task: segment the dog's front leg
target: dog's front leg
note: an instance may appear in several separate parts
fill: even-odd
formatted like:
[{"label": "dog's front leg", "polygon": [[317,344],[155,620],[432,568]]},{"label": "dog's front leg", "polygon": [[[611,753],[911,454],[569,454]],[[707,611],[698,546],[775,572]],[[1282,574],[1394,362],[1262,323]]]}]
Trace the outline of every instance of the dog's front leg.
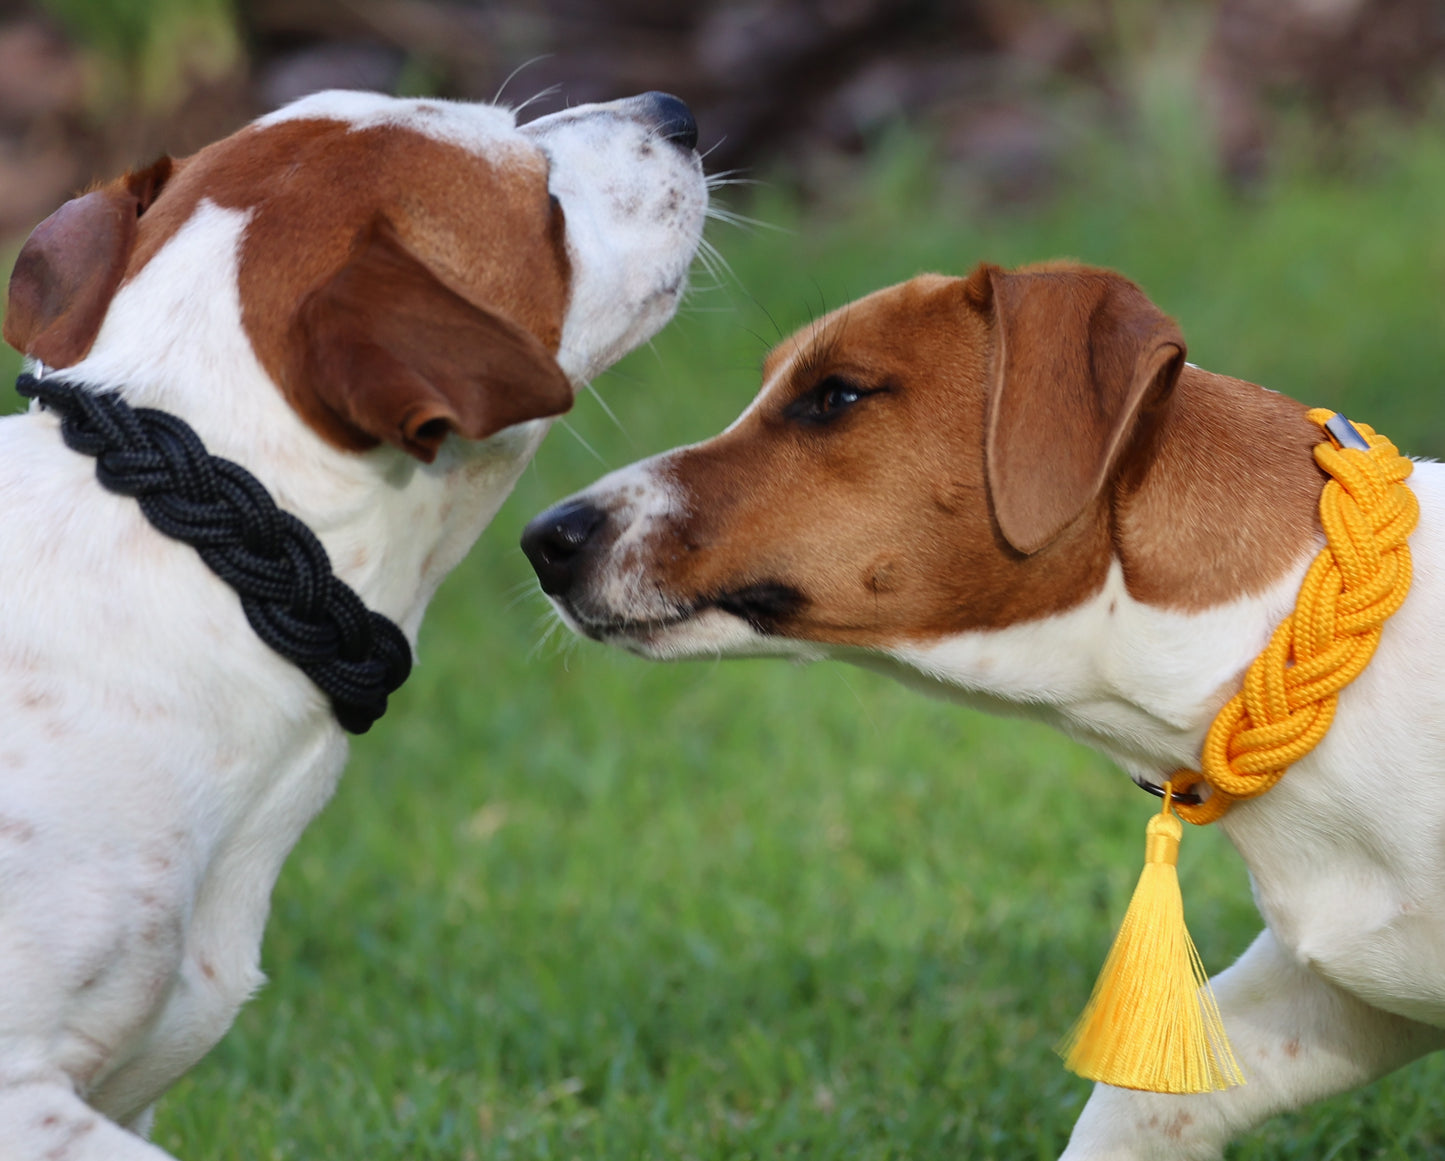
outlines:
[{"label": "dog's front leg", "polygon": [[1075,1127],[1061,1161],[1199,1161],[1220,1157],[1227,1142],[1273,1115],[1371,1081],[1445,1044],[1445,1032],[1371,1007],[1302,966],[1266,928],[1235,964],[1215,978],[1212,984],[1246,1083],[1222,1092],[1192,1096],[1168,1096],[1097,1085]]},{"label": "dog's front leg", "polygon": [[0,1161],[173,1161],[170,1155],[102,1116],[78,1097],[64,1077],[51,1081],[31,1081],[0,1086]]}]

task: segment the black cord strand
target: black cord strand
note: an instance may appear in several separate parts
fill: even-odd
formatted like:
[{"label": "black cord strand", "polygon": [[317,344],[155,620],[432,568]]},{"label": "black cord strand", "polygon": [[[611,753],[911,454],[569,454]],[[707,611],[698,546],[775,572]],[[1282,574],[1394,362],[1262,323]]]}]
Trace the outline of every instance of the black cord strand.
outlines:
[{"label": "black cord strand", "polygon": [[262,484],[240,465],[210,454],[189,424],[168,412],[130,406],[114,393],[96,393],[72,382],[23,374],[16,391],[60,415],[63,440],[71,449],[96,458],[98,481],[110,491],[136,498],[148,520],[163,534],[193,546],[210,568],[237,592],[250,625],[266,644],[302,669],[329,698],[338,721],[349,733],[364,733],[386,710],[388,696],[406,680],[412,664],[410,645],[394,622],[366,608],[355,592],[333,575],[325,549],[312,531],[296,517],[278,508]]}]

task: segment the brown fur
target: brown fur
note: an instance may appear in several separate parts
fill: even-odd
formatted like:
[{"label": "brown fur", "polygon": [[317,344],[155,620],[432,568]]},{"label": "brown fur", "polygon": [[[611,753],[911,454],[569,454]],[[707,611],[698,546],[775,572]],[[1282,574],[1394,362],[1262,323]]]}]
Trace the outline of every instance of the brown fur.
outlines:
[{"label": "brown fur", "polygon": [[[259,361],[304,419],[334,445],[356,451],[388,440],[429,461],[447,427],[478,439],[505,425],[567,410],[571,389],[553,361],[569,296],[570,276],[560,208],[548,193],[545,159],[522,145],[501,162],[396,126],[356,130],[339,121],[304,120],[247,128],[175,164],[143,205],[133,190],[142,175],[130,175],[58,210],[64,245],[45,245],[46,254],[60,253],[76,288],[46,297],[41,283],[18,264],[6,339],[52,366],[67,367],[85,356],[117,286],[136,276],[205,200],[252,213],[240,253],[239,286],[243,323]],[[96,233],[104,243],[102,261],[90,260],[80,246]],[[488,361],[506,367],[506,396],[498,395]],[[46,241],[44,223],[21,256]],[[30,301],[51,302],[48,311],[25,306]]]},{"label": "brown fur", "polygon": [[567,410],[573,397],[569,380],[536,337],[494,311],[481,308],[448,288],[399,241],[389,221],[380,217],[359,238],[346,264],[303,300],[296,314],[292,360],[285,381],[307,388],[297,394],[297,407],[317,407],[301,413],[320,429],[339,424],[338,438],[363,442],[368,437],[394,443],[429,463],[450,431],[476,441],[523,420]]},{"label": "brown fur", "polygon": [[[664,470],[684,501],[664,532],[670,543],[647,546],[659,587],[680,603],[698,605],[750,586],[780,586],[802,597],[769,628],[786,636],[860,646],[886,645],[1014,624],[1072,608],[1097,592],[1116,556],[1133,597],[1157,606],[1193,611],[1266,589],[1314,544],[1320,477],[1309,452],[1320,437],[1299,404],[1246,383],[1183,366],[1183,341],[1174,325],[1132,283],[1109,271],[1056,265],[1011,273],[983,266],[966,280],[926,275],[868,296],[795,333],[768,357],[759,401],[732,430],[664,458]],[[832,379],[872,392],[824,423],[800,422],[795,409]]]},{"label": "brown fur", "polygon": [[1326,477],[1313,462],[1312,448],[1323,439],[1298,402],[1246,382],[1186,366],[1164,412],[1115,484],[1115,542],[1131,595],[1149,604],[1197,610],[1264,589],[1314,546],[1318,533],[1318,502]]},{"label": "brown fur", "polygon": [[1170,394],[1184,361],[1184,341],[1176,326],[1129,281],[1110,273],[1052,265],[1010,273],[985,264],[971,276],[964,292],[970,304],[993,319],[993,366],[984,427],[989,490],[996,521],[1010,545],[1029,555],[1053,541],[1097,496],[1138,429],[1140,417]]},{"label": "brown fur", "polygon": [[12,275],[3,332],[6,342],[51,366],[67,366],[79,360],[91,347],[111,300],[125,274],[141,218],[159,194],[172,172],[172,160],[165,156],[145,170],[136,171],[66,203],[36,227],[18,255]]}]

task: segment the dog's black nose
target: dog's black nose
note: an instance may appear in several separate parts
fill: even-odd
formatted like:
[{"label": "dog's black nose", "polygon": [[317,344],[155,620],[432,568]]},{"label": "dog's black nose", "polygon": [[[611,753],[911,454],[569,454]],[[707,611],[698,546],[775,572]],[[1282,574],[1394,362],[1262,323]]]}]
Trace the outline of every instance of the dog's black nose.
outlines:
[{"label": "dog's black nose", "polygon": [[567,591],[575,581],[589,541],[606,520],[606,513],[584,501],[572,500],[555,506],[533,519],[524,530],[521,541],[522,548],[537,574],[542,590],[549,595],[558,595]]},{"label": "dog's black nose", "polygon": [[656,128],[661,137],[689,150],[695,149],[698,138],[698,128],[692,112],[682,100],[668,93],[653,91],[641,95],[638,100],[644,104],[648,118]]}]

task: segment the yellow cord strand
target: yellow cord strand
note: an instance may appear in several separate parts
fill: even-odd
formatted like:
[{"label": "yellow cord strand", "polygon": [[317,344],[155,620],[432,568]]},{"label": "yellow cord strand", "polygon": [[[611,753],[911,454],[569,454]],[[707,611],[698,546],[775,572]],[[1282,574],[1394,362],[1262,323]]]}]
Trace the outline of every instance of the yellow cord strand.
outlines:
[{"label": "yellow cord strand", "polygon": [[[1388,440],[1361,426],[1369,451],[1321,443],[1313,454],[1328,477],[1319,504],[1327,544],[1307,570],[1293,613],[1282,622],[1246,673],[1241,690],[1217,715],[1204,741],[1200,774],[1179,770],[1165,783],[1162,809],[1149,821],[1145,865],[1123,921],[1082,1016],[1061,1045],[1067,1066],[1081,1075],[1108,1084],[1157,1092],[1188,1093],[1218,1090],[1243,1081],[1204,969],[1186,927],[1176,868],[1182,818],[1199,825],[1218,819],[1237,801],[1266,792],[1325,736],[1333,720],[1339,692],[1367,666],[1379,641],[1383,623],[1402,603],[1412,578],[1407,538],[1419,516],[1415,498],[1404,482],[1413,468]],[[1199,806],[1173,802],[1174,790],[1204,781],[1212,793]],[[1313,410],[1309,418],[1324,427],[1333,413]]]},{"label": "yellow cord strand", "polygon": [[[1289,766],[1310,752],[1326,734],[1333,720],[1339,691],[1362,672],[1374,654],[1384,621],[1402,605],[1413,577],[1407,539],[1418,521],[1418,502],[1405,481],[1414,467],[1389,440],[1364,424],[1355,424],[1371,449],[1338,448],[1329,439],[1314,448],[1315,461],[1330,476],[1320,497],[1319,512],[1327,542],[1305,575],[1294,612],[1278,626],[1266,647],[1249,667],[1241,691],[1218,713],[1205,739],[1200,772],[1180,770],[1171,777],[1178,788],[1207,783],[1211,796],[1199,805],[1174,804],[1177,815],[1198,826],[1218,820],[1238,801],[1263,794],[1277,783]],[[1334,413],[1316,408],[1308,416],[1322,427]]]}]

